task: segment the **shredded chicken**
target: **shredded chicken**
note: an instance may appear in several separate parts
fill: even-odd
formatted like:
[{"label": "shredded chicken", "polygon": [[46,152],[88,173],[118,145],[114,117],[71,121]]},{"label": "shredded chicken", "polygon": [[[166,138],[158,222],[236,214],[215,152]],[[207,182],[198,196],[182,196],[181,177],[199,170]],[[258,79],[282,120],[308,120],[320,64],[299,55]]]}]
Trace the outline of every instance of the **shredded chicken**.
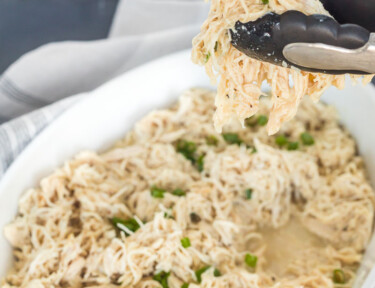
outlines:
[{"label": "shredded chicken", "polygon": [[[333,271],[340,269],[345,277],[341,287],[351,287],[358,266],[372,231],[375,199],[373,191],[368,182],[361,157],[356,155],[355,142],[339,124],[334,108],[321,104],[314,105],[308,98],[302,101],[296,117],[281,128],[287,142],[284,146],[275,136],[269,138],[265,125],[270,104],[265,97],[258,106],[263,121],[253,117],[245,130],[236,121],[223,127],[226,134],[218,134],[212,124],[214,92],[201,89],[192,89],[183,94],[177,104],[170,108],[153,112],[138,122],[133,130],[110,150],[103,153],[83,152],[41,181],[39,187],[28,190],[20,200],[18,216],[4,229],[5,235],[13,247],[15,260],[12,269],[0,284],[2,288],[93,287],[134,287],[139,288],[178,287],[187,282],[190,288],[199,287],[213,288],[226,287],[334,287]],[[113,217],[132,220],[137,229],[124,225],[113,226]],[[180,141],[189,141],[197,146],[189,154],[179,146]],[[307,131],[315,142],[304,143],[299,137]],[[299,142],[298,150],[287,150],[288,145]],[[200,278],[195,271],[208,266]],[[182,246],[182,238],[188,238],[190,245]],[[166,275],[163,283],[157,275]]]},{"label": "shredded chicken", "polygon": [[[251,59],[233,47],[230,43],[230,36],[229,29],[233,29],[237,21],[246,22],[255,20],[269,12],[274,12],[281,14],[288,10],[298,10],[308,15],[313,14],[320,14],[329,15],[319,0],[269,0],[267,4],[263,4],[261,0],[211,0],[211,8],[207,19],[201,28],[201,32],[194,38],[192,57],[194,63],[204,65],[211,80],[214,84],[220,75],[217,96],[215,100],[217,108],[214,118],[215,128],[220,132],[224,124],[236,117],[243,124],[245,119],[257,113],[259,106],[259,98],[262,94],[261,87],[264,80],[270,84],[274,96],[267,129],[270,135],[274,134],[279,131],[281,125],[294,117],[303,96],[308,94],[314,101],[318,101],[324,91],[332,85],[340,89],[344,88],[345,75],[339,76],[304,72],[297,69],[290,69]],[[369,83],[373,75],[363,77],[363,83]],[[351,76],[354,80],[360,76]],[[293,84],[290,86],[290,76]]]}]

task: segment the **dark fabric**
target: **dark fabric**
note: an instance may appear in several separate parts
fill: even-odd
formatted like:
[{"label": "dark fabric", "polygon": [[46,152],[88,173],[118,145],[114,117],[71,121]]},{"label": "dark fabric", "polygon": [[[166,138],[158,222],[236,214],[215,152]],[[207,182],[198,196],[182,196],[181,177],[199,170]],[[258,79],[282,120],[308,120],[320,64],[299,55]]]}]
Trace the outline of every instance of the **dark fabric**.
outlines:
[{"label": "dark fabric", "polygon": [[352,23],[360,25],[372,32],[375,32],[375,21],[374,17],[375,13],[375,0],[321,0],[325,8],[341,23]]},{"label": "dark fabric", "polygon": [[90,40],[106,38],[108,33],[117,4],[118,0],[0,0],[0,74],[12,63],[25,53],[47,43],[51,42],[69,40]]}]

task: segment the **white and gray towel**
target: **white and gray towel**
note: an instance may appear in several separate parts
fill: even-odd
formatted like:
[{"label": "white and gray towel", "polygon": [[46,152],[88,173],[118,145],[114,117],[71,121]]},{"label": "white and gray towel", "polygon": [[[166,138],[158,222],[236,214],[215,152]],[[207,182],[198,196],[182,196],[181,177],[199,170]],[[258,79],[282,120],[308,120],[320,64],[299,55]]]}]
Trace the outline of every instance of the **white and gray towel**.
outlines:
[{"label": "white and gray towel", "polygon": [[108,39],[83,42],[62,42],[45,45],[23,56],[6,71],[0,78],[0,168],[0,178],[15,158],[38,133],[69,107],[85,96],[84,92],[91,91],[112,78],[141,64],[167,54],[191,47],[191,41],[194,35],[198,33],[199,27],[206,17],[208,12],[208,4],[200,0],[122,0],[117,9]]}]

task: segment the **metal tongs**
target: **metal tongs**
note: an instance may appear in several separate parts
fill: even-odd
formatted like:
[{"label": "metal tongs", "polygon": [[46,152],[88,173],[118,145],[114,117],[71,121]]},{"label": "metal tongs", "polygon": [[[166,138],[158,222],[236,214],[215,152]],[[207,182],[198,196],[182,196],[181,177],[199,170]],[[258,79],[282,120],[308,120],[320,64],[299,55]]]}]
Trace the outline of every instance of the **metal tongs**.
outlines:
[{"label": "metal tongs", "polygon": [[343,74],[347,73],[358,74],[375,74],[375,33],[371,33],[363,27],[353,24],[347,24],[341,25],[332,18],[324,15],[313,15],[307,16],[299,11],[288,11],[282,14],[269,13],[257,20],[245,23],[238,21],[234,29],[230,30],[232,46],[252,58],[289,68],[294,67],[305,71],[332,74]]}]

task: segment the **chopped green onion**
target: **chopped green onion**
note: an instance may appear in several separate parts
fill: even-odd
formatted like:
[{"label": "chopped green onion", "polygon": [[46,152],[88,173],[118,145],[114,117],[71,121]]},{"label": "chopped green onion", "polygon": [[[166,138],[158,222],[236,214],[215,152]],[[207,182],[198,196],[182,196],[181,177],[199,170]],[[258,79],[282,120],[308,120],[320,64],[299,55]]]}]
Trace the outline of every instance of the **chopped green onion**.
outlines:
[{"label": "chopped green onion", "polygon": [[253,127],[257,125],[257,118],[256,120],[255,116],[250,116],[252,117],[247,118],[245,121],[246,126],[251,127]]},{"label": "chopped green onion", "polygon": [[245,193],[246,199],[250,200],[252,197],[253,189],[249,189],[251,188],[247,189],[246,188]]},{"label": "chopped green onion", "polygon": [[152,186],[150,190],[151,192],[151,196],[155,198],[164,198],[164,194],[166,191],[166,190],[159,188],[155,186]]},{"label": "chopped green onion", "polygon": [[248,145],[246,145],[247,149],[251,149],[251,154],[255,154],[257,151],[257,150],[254,146]]},{"label": "chopped green onion", "polygon": [[155,275],[154,274],[153,280],[154,280],[160,283],[163,288],[169,288],[168,281],[168,277],[170,276],[170,272],[166,272],[162,271],[161,272]]},{"label": "chopped green onion", "polygon": [[288,143],[288,139],[283,135],[279,135],[281,136],[277,136],[275,140],[276,144],[280,147],[286,146],[285,145]]},{"label": "chopped green onion", "polygon": [[342,284],[346,283],[346,278],[344,272],[340,269],[335,269],[333,272],[333,278],[332,278],[334,283],[338,284]]},{"label": "chopped green onion", "polygon": [[133,232],[136,232],[140,227],[139,223],[133,218],[127,219],[123,219],[116,217],[115,217],[111,219],[112,224],[119,230],[124,232],[126,236],[130,236],[129,235],[123,228],[124,225],[127,229],[128,229]]},{"label": "chopped green onion", "polygon": [[314,139],[311,134],[307,133],[309,132],[305,132],[300,135],[301,140],[304,145],[309,146],[313,145],[315,143]]},{"label": "chopped green onion", "polygon": [[218,41],[215,42],[214,51],[217,52],[218,46]]},{"label": "chopped green onion", "polygon": [[234,133],[223,133],[222,135],[225,141],[229,144],[236,144],[240,145],[242,142],[243,141],[239,138],[238,134]]},{"label": "chopped green onion", "polygon": [[251,127],[255,127],[256,125],[265,126],[268,122],[268,117],[265,115],[261,115],[256,118],[255,116],[252,116],[246,119],[245,122],[246,126]]},{"label": "chopped green onion", "polygon": [[219,271],[216,267],[214,270],[214,277],[218,277],[222,276],[221,271],[220,273],[220,269]]},{"label": "chopped green onion", "polygon": [[287,150],[291,151],[296,150],[299,148],[299,143],[297,142],[289,142],[287,148]]},{"label": "chopped green onion", "polygon": [[205,62],[203,63],[207,63],[211,55],[211,54],[209,51],[205,56]]},{"label": "chopped green onion", "polygon": [[204,159],[205,155],[201,155],[197,160],[197,168],[199,172],[202,172],[204,169]]},{"label": "chopped green onion", "polygon": [[177,143],[177,152],[178,152],[184,155],[185,157],[186,158],[194,163],[195,163],[194,153],[196,152],[196,145],[194,142],[183,140],[179,140]]},{"label": "chopped green onion", "polygon": [[258,257],[254,255],[247,253],[245,256],[245,263],[250,267],[255,268],[257,263]]},{"label": "chopped green onion", "polygon": [[257,119],[257,124],[261,126],[265,126],[268,122],[268,117],[264,115],[260,115]]},{"label": "chopped green onion", "polygon": [[206,137],[206,141],[207,145],[213,146],[217,146],[218,142],[218,140],[214,135],[210,135]]},{"label": "chopped green onion", "polygon": [[181,287],[182,288],[188,288],[189,287],[189,283],[183,283]]},{"label": "chopped green onion", "polygon": [[262,0],[262,3],[266,5],[267,4],[269,4],[269,0]]},{"label": "chopped green onion", "polygon": [[174,190],[173,190],[172,194],[176,196],[180,196],[179,197],[187,195],[186,194],[186,192],[184,190],[180,189],[176,189]]},{"label": "chopped green onion", "polygon": [[209,268],[210,269],[211,266],[206,266],[196,271],[195,273],[198,283],[201,283],[202,279],[202,274],[206,272]]},{"label": "chopped green onion", "polygon": [[185,248],[187,248],[191,246],[191,243],[189,238],[187,237],[185,237],[181,239],[181,245]]}]

